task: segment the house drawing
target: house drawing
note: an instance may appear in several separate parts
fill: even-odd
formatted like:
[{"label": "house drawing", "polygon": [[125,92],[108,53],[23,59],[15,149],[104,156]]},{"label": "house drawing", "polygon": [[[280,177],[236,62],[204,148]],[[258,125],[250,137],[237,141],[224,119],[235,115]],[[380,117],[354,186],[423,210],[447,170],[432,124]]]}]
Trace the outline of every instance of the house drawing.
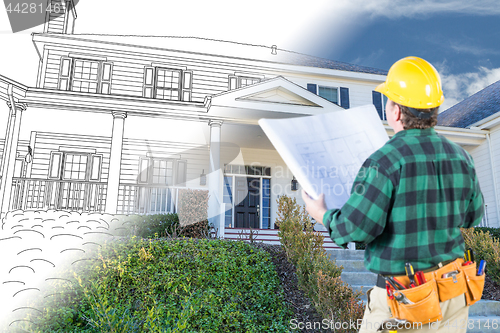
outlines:
[{"label": "house drawing", "polygon": [[[0,74],[0,98],[7,103],[1,107],[1,118],[8,124],[5,136],[0,142],[2,157],[0,192],[1,214],[14,210],[42,210],[49,209],[116,214],[146,214],[175,212],[182,189],[209,191],[209,218],[220,237],[235,238],[242,230],[259,229],[261,240],[276,242],[275,221],[278,196],[284,194],[294,197],[301,203],[300,192],[290,189],[293,176],[258,125],[259,118],[285,118],[333,112],[374,103],[389,135],[393,134],[385,119],[383,97],[373,89],[385,79],[386,71],[313,57],[280,49],[275,46],[263,46],[188,37],[129,36],[76,34],[78,23],[73,1],[50,0],[65,10],[65,14],[46,22],[42,33],[33,33],[32,39],[39,61],[36,86],[29,87]],[[496,179],[492,154],[498,134],[498,125],[489,123],[470,128],[439,126],[435,130],[468,150],[474,157],[487,204],[487,221],[490,226],[498,226]],[[337,247],[326,237],[326,247]]]}]

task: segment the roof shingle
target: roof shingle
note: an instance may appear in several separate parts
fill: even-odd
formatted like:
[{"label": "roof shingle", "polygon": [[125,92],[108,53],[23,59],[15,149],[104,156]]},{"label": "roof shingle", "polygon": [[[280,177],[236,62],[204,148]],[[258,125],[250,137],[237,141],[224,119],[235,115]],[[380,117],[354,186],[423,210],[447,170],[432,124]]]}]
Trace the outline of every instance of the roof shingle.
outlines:
[{"label": "roof shingle", "polygon": [[386,75],[388,71],[374,68],[321,58],[277,48],[275,53],[272,53],[272,47],[261,45],[257,45],[204,38],[192,37],[162,36],[109,35],[99,34],[71,34],[70,38],[109,43],[168,50],[209,55],[216,55],[228,58],[231,57],[252,60],[258,60],[271,62],[338,70],[371,74]]},{"label": "roof shingle", "polygon": [[498,81],[451,107],[438,115],[438,125],[453,127],[467,128],[475,123],[488,117],[500,111],[500,81]]}]

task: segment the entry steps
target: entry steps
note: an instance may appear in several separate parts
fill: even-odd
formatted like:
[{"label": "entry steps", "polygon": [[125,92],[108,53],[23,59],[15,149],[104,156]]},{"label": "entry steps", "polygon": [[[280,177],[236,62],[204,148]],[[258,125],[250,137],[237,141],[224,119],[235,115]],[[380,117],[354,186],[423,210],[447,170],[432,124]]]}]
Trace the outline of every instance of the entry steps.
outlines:
[{"label": "entry steps", "polygon": [[[338,250],[327,250],[327,254],[336,262],[337,266],[343,266],[343,271],[341,277],[342,281],[346,282],[355,290],[362,290],[363,294],[361,298],[363,302],[367,302],[366,292],[376,284],[377,279],[377,275],[368,271],[364,266],[364,250],[346,250],[340,249]],[[467,333],[500,332],[500,301],[481,300],[471,306],[469,310],[469,325]],[[456,323],[455,328],[451,322],[450,327],[459,329],[461,323]]]}]

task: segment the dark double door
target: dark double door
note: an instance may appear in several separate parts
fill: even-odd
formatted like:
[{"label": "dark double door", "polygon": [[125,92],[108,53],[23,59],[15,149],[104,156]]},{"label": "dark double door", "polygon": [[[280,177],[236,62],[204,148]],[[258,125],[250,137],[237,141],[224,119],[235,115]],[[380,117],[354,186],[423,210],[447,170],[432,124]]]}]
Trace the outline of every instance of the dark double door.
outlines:
[{"label": "dark double door", "polygon": [[234,214],[236,228],[260,228],[260,184],[261,180],[260,178],[244,177],[235,177],[235,204],[235,216]]}]

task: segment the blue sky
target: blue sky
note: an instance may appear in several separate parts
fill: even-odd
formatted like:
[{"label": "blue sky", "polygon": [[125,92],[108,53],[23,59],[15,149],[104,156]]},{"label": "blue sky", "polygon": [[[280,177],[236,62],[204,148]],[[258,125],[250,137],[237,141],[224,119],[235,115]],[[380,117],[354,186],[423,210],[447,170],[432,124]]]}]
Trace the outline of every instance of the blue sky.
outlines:
[{"label": "blue sky", "polygon": [[[76,33],[91,33],[176,36],[193,36],[272,46],[336,60],[389,70],[390,65],[400,58],[410,55],[420,56],[430,61],[441,73],[446,99],[443,110],[475,92],[500,79],[500,4],[497,0],[310,0],[301,2],[280,0],[254,0],[250,2],[240,2],[225,0],[188,0],[176,2],[156,0],[130,1],[117,1],[82,0],[77,6]],[[0,12],[0,40],[2,47],[0,54],[0,73],[18,80],[28,85],[33,85],[36,79],[37,64],[36,53],[30,41],[30,32],[41,32],[41,26],[14,35],[10,32],[10,27],[6,13]]]}]

